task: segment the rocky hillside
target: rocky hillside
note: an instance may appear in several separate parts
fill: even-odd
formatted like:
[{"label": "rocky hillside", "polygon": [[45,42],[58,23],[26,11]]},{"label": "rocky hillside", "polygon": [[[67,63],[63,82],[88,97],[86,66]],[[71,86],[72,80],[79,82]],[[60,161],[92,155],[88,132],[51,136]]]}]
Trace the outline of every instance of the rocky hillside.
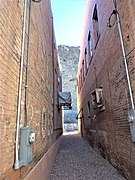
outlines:
[{"label": "rocky hillside", "polygon": [[73,122],[77,122],[76,118],[77,112],[77,74],[78,64],[80,52],[80,48],[78,45],[78,47],[62,45],[59,45],[58,48],[59,55],[61,66],[62,77],[63,87],[63,91],[70,91],[72,96],[72,110],[68,110],[64,112],[65,116],[64,122],[66,123]]}]

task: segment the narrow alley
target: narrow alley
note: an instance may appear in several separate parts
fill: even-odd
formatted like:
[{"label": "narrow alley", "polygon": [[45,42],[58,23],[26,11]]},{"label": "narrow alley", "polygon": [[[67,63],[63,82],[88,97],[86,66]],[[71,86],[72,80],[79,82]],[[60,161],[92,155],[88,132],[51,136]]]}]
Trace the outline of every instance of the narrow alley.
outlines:
[{"label": "narrow alley", "polygon": [[[135,1],[117,0],[0,0],[0,180],[125,180],[135,180]],[[86,12],[82,17],[82,11]],[[80,28],[78,22],[82,28],[82,34]],[[79,132],[73,134],[74,130]]]},{"label": "narrow alley", "polygon": [[104,159],[99,155],[90,147],[88,143],[83,140],[78,134],[66,134],[64,137],[58,153],[56,159],[53,169],[53,170],[50,175],[49,180],[124,180],[124,179],[110,163]]}]

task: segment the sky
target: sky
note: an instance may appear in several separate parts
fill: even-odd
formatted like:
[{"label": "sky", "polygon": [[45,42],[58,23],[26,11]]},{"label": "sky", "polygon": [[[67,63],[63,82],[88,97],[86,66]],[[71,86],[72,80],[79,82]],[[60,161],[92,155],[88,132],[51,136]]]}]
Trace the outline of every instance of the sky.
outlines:
[{"label": "sky", "polygon": [[63,44],[61,45],[77,46],[81,46],[82,39],[83,35],[84,27],[84,19],[87,2],[87,0],[51,0],[52,4],[53,15],[54,21],[54,26],[56,39],[57,45]]}]

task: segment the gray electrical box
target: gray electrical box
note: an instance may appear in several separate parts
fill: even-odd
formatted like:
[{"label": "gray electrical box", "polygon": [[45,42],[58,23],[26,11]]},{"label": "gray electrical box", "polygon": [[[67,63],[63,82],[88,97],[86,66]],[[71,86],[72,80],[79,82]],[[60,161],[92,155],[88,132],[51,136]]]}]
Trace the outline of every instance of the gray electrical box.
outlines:
[{"label": "gray electrical box", "polygon": [[131,134],[131,138],[134,143],[135,141],[135,109],[133,109],[129,111],[128,114],[128,119],[130,127]]},{"label": "gray electrical box", "polygon": [[[25,166],[33,160],[33,150],[34,146],[33,143],[35,139],[35,135],[34,137],[35,132],[34,134],[32,130],[30,127],[24,127],[20,129],[21,133],[20,131],[21,134],[20,139],[20,151],[19,158],[23,167],[23,165]],[[31,140],[31,135],[33,139],[33,141],[31,141]]]}]

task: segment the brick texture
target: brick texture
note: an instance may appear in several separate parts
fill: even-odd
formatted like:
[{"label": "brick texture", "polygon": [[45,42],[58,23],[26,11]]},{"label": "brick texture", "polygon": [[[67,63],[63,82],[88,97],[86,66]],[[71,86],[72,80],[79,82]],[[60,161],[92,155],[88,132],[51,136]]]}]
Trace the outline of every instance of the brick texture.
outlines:
[{"label": "brick texture", "polygon": [[[61,111],[58,111],[57,104],[57,92],[61,90],[61,81],[57,82],[60,77],[59,64],[57,54],[56,43],[53,28],[53,21],[50,0],[43,0],[39,3],[32,2],[32,22],[30,64],[29,93],[28,92],[29,106],[29,122],[30,126],[36,134],[36,141],[34,144],[34,157],[32,162],[27,167],[23,167],[18,170],[14,170],[13,165],[14,165],[16,124],[17,114],[18,89],[19,85],[19,78],[21,55],[22,32],[23,22],[24,0],[16,0],[12,1],[8,0],[2,0],[0,4],[0,179],[4,178],[4,179],[8,178],[12,180],[19,179],[23,179],[40,159],[49,148],[62,133],[62,118]],[[26,43],[25,46],[23,80],[21,108],[21,117],[20,126],[23,127],[25,123],[25,85],[26,77],[27,55],[28,31],[28,22],[29,2],[28,0],[27,11]]]},{"label": "brick texture", "polygon": [[[94,149],[96,149],[103,157],[107,159],[116,167],[120,170],[127,179],[135,179],[135,171],[134,173],[135,165],[135,150],[134,152],[135,146],[131,139],[130,127],[128,121],[128,112],[131,108],[131,104],[130,99],[127,81],[125,70],[117,25],[116,23],[109,31],[107,28],[107,22],[114,8],[113,0],[106,0],[102,1],[98,0],[89,0],[86,13],[85,32],[84,30],[83,45],[82,43],[80,58],[78,72],[78,110],[83,109],[80,114],[81,120],[80,118],[81,128],[80,126],[82,136],[88,140]],[[134,10],[135,1],[117,0],[118,10],[120,17],[123,36],[125,48],[126,52],[131,83],[134,99],[135,97],[135,56],[135,34],[134,30],[135,22],[134,18],[135,14],[135,8]],[[103,99],[105,107],[105,111],[100,112],[93,109],[91,94],[94,89],[101,86],[103,87]],[[85,58],[85,48],[88,48],[88,35],[90,31],[93,50],[93,55],[91,59],[88,52],[89,66],[86,74],[85,71],[85,79],[82,85],[79,79],[79,75],[81,78],[81,71],[83,68],[82,63]],[[95,43],[94,37],[93,16],[95,5],[97,5],[98,25],[100,37]],[[111,21],[112,25],[116,20],[115,16],[112,16]],[[90,117],[88,111],[88,100],[90,103]]]}]

